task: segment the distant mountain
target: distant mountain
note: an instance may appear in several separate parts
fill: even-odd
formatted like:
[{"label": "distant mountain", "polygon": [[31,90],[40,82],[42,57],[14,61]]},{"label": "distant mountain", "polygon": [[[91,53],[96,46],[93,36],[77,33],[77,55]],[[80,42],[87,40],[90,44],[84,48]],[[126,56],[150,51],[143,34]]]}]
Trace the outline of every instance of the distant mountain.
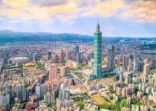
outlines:
[{"label": "distant mountain", "polygon": [[4,43],[17,42],[40,42],[53,41],[57,41],[72,42],[88,42],[93,40],[93,38],[89,36],[84,35],[72,34],[66,34],[68,33],[61,34],[45,33],[40,32],[38,33],[31,33],[19,32],[15,32],[6,30],[4,31],[0,31],[0,43]]},{"label": "distant mountain", "polygon": [[[5,31],[0,31],[0,44],[7,43],[25,42],[43,42],[52,41],[69,42],[93,42],[93,40],[94,38],[90,36],[84,35],[72,34],[66,33],[58,34],[50,33],[40,32],[36,33],[20,32],[15,32],[8,30],[3,30]],[[156,40],[156,38],[141,38],[127,37],[123,38],[125,37],[103,37],[103,41],[106,42],[117,42],[121,40],[127,41],[134,40]]]}]

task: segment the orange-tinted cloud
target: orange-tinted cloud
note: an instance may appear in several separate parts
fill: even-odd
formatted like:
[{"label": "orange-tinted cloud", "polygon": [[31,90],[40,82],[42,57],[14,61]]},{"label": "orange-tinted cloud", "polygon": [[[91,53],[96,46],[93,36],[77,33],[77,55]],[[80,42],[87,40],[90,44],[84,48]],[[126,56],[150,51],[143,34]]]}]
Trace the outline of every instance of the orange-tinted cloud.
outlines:
[{"label": "orange-tinted cloud", "polygon": [[0,16],[3,16],[11,18],[29,20],[33,19],[40,20],[58,19],[61,20],[71,20],[80,16],[90,16],[98,14],[99,15],[106,17],[116,17],[120,19],[133,19],[137,21],[142,23],[147,22],[155,22],[156,20],[156,1],[154,0],[0,0],[1,1],[0,6]]},{"label": "orange-tinted cloud", "polygon": [[122,0],[105,0],[107,1],[99,2],[94,6],[89,9],[88,12],[85,13],[89,15],[95,14],[97,14],[107,17],[114,16],[118,11],[119,9],[123,8],[124,4]]},{"label": "orange-tinted cloud", "polygon": [[0,15],[14,18],[29,20],[32,19],[45,20],[58,17],[58,16],[69,15],[76,12],[76,7],[74,3],[70,2],[69,2],[66,4],[55,5],[46,7],[40,7],[37,5],[32,4],[30,1],[26,0],[13,0],[15,2],[11,2],[12,0],[3,0],[3,5],[7,6],[10,8],[5,8],[1,9],[0,14]]},{"label": "orange-tinted cloud", "polygon": [[143,23],[146,22],[152,22],[156,21],[156,1],[154,0],[130,0],[132,1],[128,0],[130,1],[126,2],[127,8],[126,8],[124,13],[126,13],[126,11],[129,13],[130,17],[134,18],[135,19],[139,22]]}]

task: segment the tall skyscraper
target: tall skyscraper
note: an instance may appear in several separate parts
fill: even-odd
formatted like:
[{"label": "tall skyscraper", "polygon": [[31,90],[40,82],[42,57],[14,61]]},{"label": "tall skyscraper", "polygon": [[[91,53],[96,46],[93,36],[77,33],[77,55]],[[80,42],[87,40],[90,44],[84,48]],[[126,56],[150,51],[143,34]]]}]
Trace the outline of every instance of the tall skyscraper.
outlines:
[{"label": "tall skyscraper", "polygon": [[66,61],[70,59],[71,58],[70,55],[70,50],[67,49],[66,52],[66,58],[65,56]]},{"label": "tall skyscraper", "polygon": [[69,100],[70,96],[70,95],[69,91],[64,90],[60,90],[62,91],[59,91],[59,99],[65,99]]},{"label": "tall skyscraper", "polygon": [[79,46],[77,45],[76,44],[74,52],[75,60],[76,60],[78,64],[81,63],[81,54],[79,50]]},{"label": "tall skyscraper", "polygon": [[75,47],[74,53],[75,57],[76,57],[79,52],[79,46],[77,44]]},{"label": "tall skyscraper", "polygon": [[[10,103],[10,98],[9,94],[2,92],[0,92],[0,106],[5,105],[9,105]],[[2,109],[2,111],[3,111],[3,110]],[[5,111],[5,110],[4,109],[4,111]]]},{"label": "tall skyscraper", "polygon": [[136,72],[138,71],[139,61],[139,60],[136,56],[133,60],[133,71]]},{"label": "tall skyscraper", "polygon": [[50,68],[49,75],[49,80],[55,80],[57,77],[57,68],[55,64],[52,64]]},{"label": "tall skyscraper", "polygon": [[112,71],[115,67],[115,50],[114,45],[110,45],[109,47],[108,45],[107,52],[107,68]]},{"label": "tall skyscraper", "polygon": [[147,77],[150,73],[150,62],[149,64],[148,59],[145,59],[144,62],[143,74]]},{"label": "tall skyscraper", "polygon": [[14,103],[13,102],[13,89],[11,85],[9,85],[6,87],[6,91],[9,95],[10,99],[10,104]]},{"label": "tall skyscraper", "polygon": [[24,85],[25,84],[18,84],[16,87],[16,95],[18,99],[22,101],[26,101],[27,99],[27,91]]},{"label": "tall skyscraper", "polygon": [[130,58],[129,55],[124,55],[123,60],[123,67],[126,71],[128,69],[129,61]]},{"label": "tall skyscraper", "polygon": [[97,78],[101,78],[102,76],[102,68],[101,66],[102,62],[101,64],[102,60],[102,32],[100,30],[100,26],[101,25],[97,24],[96,31],[94,34],[94,74],[95,74]]},{"label": "tall skyscraper", "polygon": [[52,59],[51,58],[51,52],[48,52],[48,60]]},{"label": "tall skyscraper", "polygon": [[32,58],[34,62],[38,61],[38,57],[39,58],[37,53],[33,53]]},{"label": "tall skyscraper", "polygon": [[128,66],[127,68],[127,71],[133,71],[133,61],[130,57]]},{"label": "tall skyscraper", "polygon": [[65,54],[63,50],[61,50],[60,55],[60,62],[61,64],[65,63]]},{"label": "tall skyscraper", "polygon": [[147,77],[150,73],[150,64],[145,64],[144,67],[143,74]]},{"label": "tall skyscraper", "polygon": [[46,92],[46,84],[37,84],[36,88],[35,89],[36,95],[39,97],[43,97]]},{"label": "tall skyscraper", "polygon": [[77,63],[80,64],[81,62],[81,53],[77,53],[76,58]]}]

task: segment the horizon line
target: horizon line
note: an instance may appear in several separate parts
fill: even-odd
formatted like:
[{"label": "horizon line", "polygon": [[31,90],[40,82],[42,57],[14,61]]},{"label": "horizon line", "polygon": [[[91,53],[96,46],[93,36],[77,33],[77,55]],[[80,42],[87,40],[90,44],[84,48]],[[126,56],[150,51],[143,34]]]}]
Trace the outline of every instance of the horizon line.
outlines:
[{"label": "horizon line", "polygon": [[[69,33],[65,32],[65,33],[64,32],[60,33],[48,32],[49,31],[45,32],[47,31],[41,32],[32,32],[26,31],[28,32],[22,31],[17,31],[9,30],[5,29],[7,30],[0,30],[0,34],[2,32],[9,31],[7,32],[20,33],[33,33],[31,34],[36,33],[41,33],[54,34],[59,34],[57,35],[62,34],[71,34],[79,35],[83,36],[94,37],[93,35],[82,34],[74,33]],[[148,36],[142,35],[144,36],[123,36],[125,35],[119,36],[112,36],[106,35],[108,36],[102,36],[102,38],[107,37],[105,38],[110,38],[108,37],[113,38],[141,38],[139,39],[143,38],[147,38],[148,39],[149,38],[150,39],[154,38],[152,39],[156,39],[156,36],[146,35]]]}]

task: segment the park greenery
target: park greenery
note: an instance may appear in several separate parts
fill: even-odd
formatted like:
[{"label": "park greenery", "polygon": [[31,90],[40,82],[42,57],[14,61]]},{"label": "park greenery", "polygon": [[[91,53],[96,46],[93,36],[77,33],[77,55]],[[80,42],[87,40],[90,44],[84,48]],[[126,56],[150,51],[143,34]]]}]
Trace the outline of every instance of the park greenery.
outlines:
[{"label": "park greenery", "polygon": [[100,105],[100,109],[106,109],[116,111],[120,111],[120,105],[118,104],[105,104],[101,106]]},{"label": "park greenery", "polygon": [[73,99],[77,104],[80,108],[80,109],[84,109],[84,105],[83,98],[81,97],[75,97],[77,98],[73,98]]},{"label": "park greenery", "polygon": [[118,101],[120,102],[128,97],[124,96],[118,96]]},{"label": "park greenery", "polygon": [[140,100],[141,99],[133,99],[131,102],[131,104],[136,105],[141,105]]},{"label": "park greenery", "polygon": [[151,74],[152,74],[156,73],[156,68],[155,68],[151,70]]},{"label": "park greenery", "polygon": [[43,68],[45,66],[38,61],[36,62],[37,68]]},{"label": "park greenery", "polygon": [[114,77],[112,76],[117,75],[115,73],[111,71],[112,72],[106,72],[104,73],[104,77],[109,78],[110,77]]},{"label": "park greenery", "polygon": [[129,106],[126,99],[122,101],[121,106],[125,108],[128,108]]}]

